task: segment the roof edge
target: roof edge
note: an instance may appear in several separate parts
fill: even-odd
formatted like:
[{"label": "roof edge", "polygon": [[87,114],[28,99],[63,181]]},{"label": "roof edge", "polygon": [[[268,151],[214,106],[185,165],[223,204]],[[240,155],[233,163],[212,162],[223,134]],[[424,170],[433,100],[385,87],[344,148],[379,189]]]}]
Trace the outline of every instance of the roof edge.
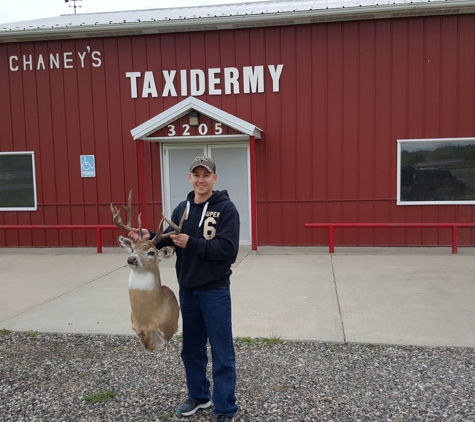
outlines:
[{"label": "roof edge", "polygon": [[429,15],[433,16],[451,14],[460,14],[475,13],[475,3],[471,0],[458,0],[454,1],[380,5],[319,9],[300,11],[265,13],[257,15],[244,15],[183,19],[176,19],[164,21],[144,21],[135,23],[107,24],[88,25],[51,28],[30,28],[14,30],[0,30],[0,42],[22,42],[31,41],[35,38],[42,40],[51,37],[51,39],[61,39],[137,35],[154,33],[185,32],[191,32],[201,30],[240,29],[238,28],[303,24],[331,21],[359,20],[392,18]]},{"label": "roof edge", "polygon": [[222,110],[194,97],[191,96],[155,116],[131,130],[131,133],[134,140],[146,140],[148,136],[170,123],[180,118],[192,110],[198,111],[212,119],[222,123],[234,129],[239,132],[249,136],[253,136],[257,139],[260,139],[262,131],[258,127]]}]

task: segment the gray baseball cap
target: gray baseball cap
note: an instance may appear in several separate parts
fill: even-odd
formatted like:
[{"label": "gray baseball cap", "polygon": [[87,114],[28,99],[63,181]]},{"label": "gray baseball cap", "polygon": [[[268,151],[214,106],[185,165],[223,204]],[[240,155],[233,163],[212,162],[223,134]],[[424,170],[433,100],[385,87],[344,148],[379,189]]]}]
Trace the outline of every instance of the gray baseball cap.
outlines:
[{"label": "gray baseball cap", "polygon": [[204,156],[199,156],[195,158],[194,158],[190,166],[190,172],[191,172],[197,167],[202,166],[214,173],[216,173],[216,167],[215,163],[210,157]]}]

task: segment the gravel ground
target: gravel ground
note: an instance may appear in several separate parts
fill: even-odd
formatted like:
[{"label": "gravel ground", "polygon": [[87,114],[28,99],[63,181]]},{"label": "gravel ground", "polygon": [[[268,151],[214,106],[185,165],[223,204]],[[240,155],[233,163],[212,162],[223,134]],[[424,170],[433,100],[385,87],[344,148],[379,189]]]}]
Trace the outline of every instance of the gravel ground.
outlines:
[{"label": "gravel ground", "polygon": [[[239,411],[235,421],[475,421],[475,348],[439,348],[331,343],[279,342],[270,346],[261,340],[240,339],[236,341],[238,383],[237,388]],[[28,333],[9,333],[3,330],[0,339],[0,420],[5,421],[144,421],[180,420],[172,411],[186,396],[184,373],[180,357],[181,342],[175,339],[168,346],[152,354],[143,350],[135,337]],[[214,421],[212,410],[207,409],[185,420],[192,422]],[[95,403],[85,400],[105,391],[116,395],[108,401]]]}]

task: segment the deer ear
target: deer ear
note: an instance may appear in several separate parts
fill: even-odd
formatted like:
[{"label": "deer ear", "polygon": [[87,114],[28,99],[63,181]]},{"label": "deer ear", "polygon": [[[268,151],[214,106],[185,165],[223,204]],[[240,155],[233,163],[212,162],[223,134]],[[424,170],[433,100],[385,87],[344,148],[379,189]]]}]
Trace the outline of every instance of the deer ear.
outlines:
[{"label": "deer ear", "polygon": [[158,257],[161,259],[165,259],[170,258],[174,255],[175,251],[175,248],[173,247],[168,246],[164,247],[159,250],[158,251]]},{"label": "deer ear", "polygon": [[123,236],[119,236],[118,238],[118,242],[120,246],[128,252],[130,253],[133,252],[133,248],[135,245],[135,243],[129,238]]}]

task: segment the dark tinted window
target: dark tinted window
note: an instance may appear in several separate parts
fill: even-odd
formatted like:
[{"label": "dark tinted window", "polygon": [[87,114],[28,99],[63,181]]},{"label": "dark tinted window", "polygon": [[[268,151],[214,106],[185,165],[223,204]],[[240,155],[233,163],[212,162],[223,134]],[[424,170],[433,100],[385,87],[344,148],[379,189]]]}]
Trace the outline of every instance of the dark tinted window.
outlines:
[{"label": "dark tinted window", "polygon": [[0,208],[6,209],[15,208],[36,209],[36,202],[34,180],[34,171],[33,154],[29,153],[21,154],[16,154],[2,153],[0,156]]},{"label": "dark tinted window", "polygon": [[399,175],[400,201],[443,201],[458,202],[475,201],[475,140],[463,141],[453,140],[455,141],[433,141],[400,141],[400,167]]}]

